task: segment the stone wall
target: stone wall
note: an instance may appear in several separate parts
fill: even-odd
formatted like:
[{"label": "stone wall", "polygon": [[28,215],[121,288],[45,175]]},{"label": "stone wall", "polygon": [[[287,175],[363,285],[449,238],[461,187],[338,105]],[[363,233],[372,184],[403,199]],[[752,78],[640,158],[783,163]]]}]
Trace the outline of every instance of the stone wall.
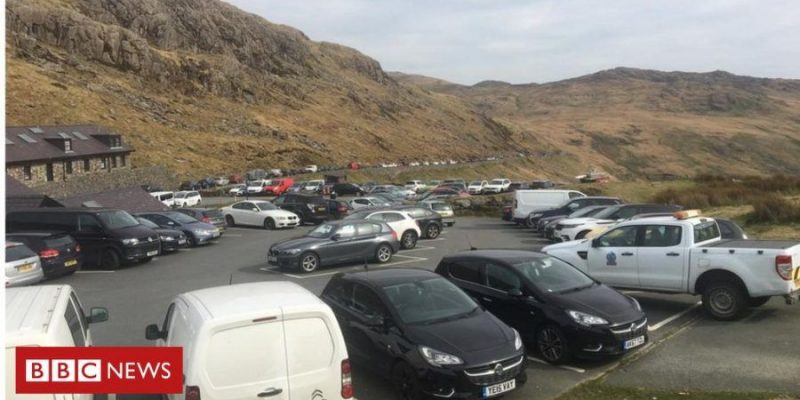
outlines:
[{"label": "stone wall", "polygon": [[134,186],[149,185],[170,188],[176,186],[177,178],[163,166],[156,166],[143,168],[118,168],[107,171],[96,172],[72,177],[66,181],[48,182],[35,186],[35,190],[54,198],[62,198],[81,193],[94,193],[119,188]]},{"label": "stone wall", "polygon": [[[77,179],[82,179],[88,175],[97,174],[107,174],[110,165],[112,170],[123,169],[130,169],[130,160],[128,156],[120,155],[115,155],[111,157],[99,157],[89,159],[89,169],[85,168],[84,159],[53,162],[53,182],[47,182],[47,163],[34,164],[30,165],[31,171],[31,179],[25,180],[24,166],[19,165],[7,166],[6,171],[9,175],[31,188],[37,188],[57,182],[71,181]],[[71,162],[72,168],[72,172],[67,174],[68,166]],[[117,164],[114,168],[114,160]]]}]

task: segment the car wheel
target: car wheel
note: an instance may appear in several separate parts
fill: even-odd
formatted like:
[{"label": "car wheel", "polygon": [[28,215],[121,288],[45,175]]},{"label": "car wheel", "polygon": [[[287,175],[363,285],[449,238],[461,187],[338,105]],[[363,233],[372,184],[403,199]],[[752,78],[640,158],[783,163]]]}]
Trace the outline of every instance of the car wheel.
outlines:
[{"label": "car wheel", "polygon": [[585,237],[590,231],[586,230],[588,231],[582,231],[578,233],[575,237],[575,240],[579,240],[585,238]]},{"label": "car wheel", "polygon": [[376,256],[375,258],[377,262],[381,264],[386,263],[390,261],[392,257],[392,247],[387,244],[382,244],[378,246],[376,252]]},{"label": "car wheel", "polygon": [[235,222],[234,219],[232,215],[226,215],[225,217],[226,223],[228,226],[233,227],[235,226]]},{"label": "car wheel", "polygon": [[416,400],[421,398],[422,391],[419,379],[414,370],[407,363],[400,361],[394,368],[392,374],[392,380],[396,387],[398,393],[400,393],[402,399],[407,400]]},{"label": "car wheel", "polygon": [[275,221],[271,218],[266,218],[264,222],[264,228],[268,230],[275,230],[276,228]]},{"label": "car wheel", "polygon": [[745,309],[748,300],[745,292],[739,284],[731,281],[721,281],[712,283],[707,287],[702,296],[702,303],[704,308],[707,313],[717,320],[728,321],[733,320],[740,316]]},{"label": "car wheel", "polygon": [[526,226],[531,229],[532,229],[536,226],[535,225],[531,219],[529,218],[527,219],[526,220]]},{"label": "car wheel", "polygon": [[440,230],[439,225],[435,224],[431,224],[427,227],[426,232],[426,237],[429,239],[434,239],[438,237],[440,233]]},{"label": "car wheel", "polygon": [[536,347],[541,357],[546,361],[552,364],[559,364],[567,361],[570,357],[570,352],[566,338],[561,329],[554,325],[547,325],[538,331],[536,335]]},{"label": "car wheel", "polygon": [[106,269],[113,270],[118,269],[121,265],[121,260],[119,255],[117,251],[113,249],[109,248],[110,249],[106,249],[102,252],[101,259],[101,266]]},{"label": "car wheel", "polygon": [[302,272],[309,273],[314,271],[318,269],[320,262],[319,258],[316,254],[308,252],[303,254],[300,258],[299,265]]},{"label": "car wheel", "polygon": [[194,247],[198,246],[197,240],[195,238],[192,234],[187,234],[187,241],[188,247]]},{"label": "car wheel", "polygon": [[772,298],[769,296],[765,296],[763,297],[753,297],[749,298],[748,306],[752,307],[758,307],[763,305],[767,303]]},{"label": "car wheel", "polygon": [[416,232],[410,230],[405,232],[404,232],[401,238],[401,244],[402,248],[406,249],[410,249],[415,247],[417,240],[417,236]]}]

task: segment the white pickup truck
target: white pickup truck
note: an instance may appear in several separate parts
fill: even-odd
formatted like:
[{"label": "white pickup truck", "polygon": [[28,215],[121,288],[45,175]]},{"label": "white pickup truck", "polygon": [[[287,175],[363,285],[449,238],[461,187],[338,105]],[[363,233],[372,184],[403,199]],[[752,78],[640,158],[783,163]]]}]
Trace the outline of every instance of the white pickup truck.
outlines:
[{"label": "white pickup truck", "polygon": [[738,318],[746,308],[763,305],[773,296],[784,296],[788,305],[794,303],[800,290],[800,243],[791,241],[765,240],[721,240],[718,224],[713,219],[698,216],[690,211],[678,212],[675,217],[663,217],[632,220],[618,224],[597,238],[572,241],[548,246],[543,249],[545,253],[569,262],[604,283],[617,288],[659,292],[700,294],[705,311],[718,320],[730,320]]}]

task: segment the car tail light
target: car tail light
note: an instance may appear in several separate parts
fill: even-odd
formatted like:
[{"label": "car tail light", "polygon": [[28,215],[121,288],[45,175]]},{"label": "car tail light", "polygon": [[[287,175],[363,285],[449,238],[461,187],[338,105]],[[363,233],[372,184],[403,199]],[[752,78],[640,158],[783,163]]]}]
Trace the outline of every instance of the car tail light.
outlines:
[{"label": "car tail light", "polygon": [[788,281],[792,279],[793,264],[793,260],[791,255],[777,255],[775,261],[775,265],[776,271],[780,277],[784,280]]},{"label": "car tail light", "polygon": [[392,230],[392,236],[394,241],[398,240],[398,236],[396,231]]},{"label": "car tail light", "polygon": [[201,221],[205,223],[209,223],[210,222],[210,218],[207,216],[203,216],[201,220]]},{"label": "car tail light", "polygon": [[201,400],[201,396],[199,387],[197,386],[186,386],[185,389],[185,400]]},{"label": "car tail light", "polygon": [[340,212],[345,212],[347,211],[347,207],[341,206],[337,208],[337,211]]},{"label": "car tail light", "polygon": [[58,250],[54,249],[44,249],[39,252],[40,259],[41,258],[51,258],[58,257],[60,253],[59,252]]},{"label": "car tail light", "polygon": [[75,248],[75,252],[80,252],[81,250],[80,245],[76,244]]},{"label": "car tail light", "polygon": [[346,359],[341,362],[341,374],[342,378],[341,387],[341,396],[345,399],[349,399],[353,397],[353,392],[350,361]]}]

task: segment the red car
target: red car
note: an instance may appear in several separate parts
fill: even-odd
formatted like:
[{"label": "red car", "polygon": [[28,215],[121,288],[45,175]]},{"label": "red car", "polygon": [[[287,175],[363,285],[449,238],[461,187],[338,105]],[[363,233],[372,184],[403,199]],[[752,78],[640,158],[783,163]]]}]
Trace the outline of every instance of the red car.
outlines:
[{"label": "red car", "polygon": [[244,183],[244,179],[239,175],[231,175],[229,178],[229,184],[239,184]]},{"label": "red car", "polygon": [[280,178],[278,179],[272,179],[270,182],[271,184],[263,187],[262,193],[269,195],[273,195],[277,196],[282,194],[286,192],[294,183],[293,178]]}]

